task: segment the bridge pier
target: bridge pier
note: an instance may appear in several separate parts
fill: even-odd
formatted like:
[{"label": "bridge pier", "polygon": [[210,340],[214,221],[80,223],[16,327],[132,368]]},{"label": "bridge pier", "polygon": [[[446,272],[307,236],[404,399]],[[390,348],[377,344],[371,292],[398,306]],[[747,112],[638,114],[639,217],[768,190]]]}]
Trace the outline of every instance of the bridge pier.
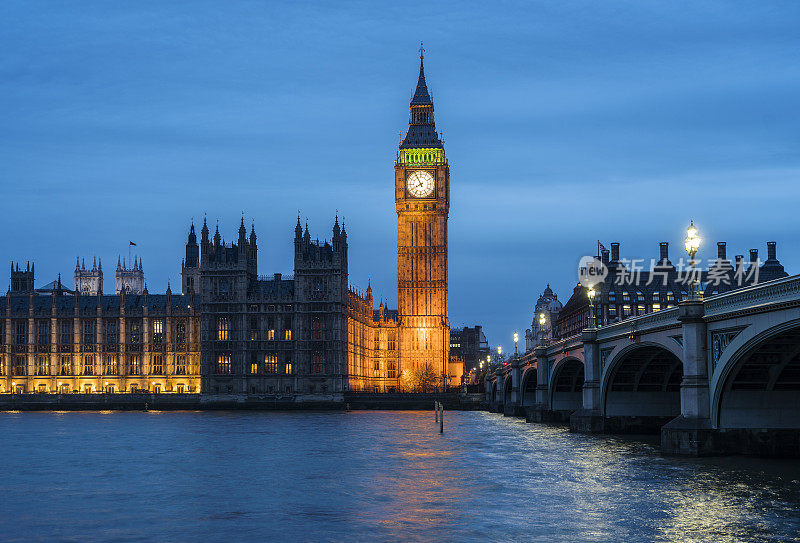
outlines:
[{"label": "bridge pier", "polygon": [[569,419],[570,431],[578,433],[601,433],[605,431],[604,421],[601,412],[600,363],[599,348],[596,328],[583,330],[581,337],[584,349],[584,379],[582,395],[582,408],[572,413]]},{"label": "bridge pier", "polygon": [[504,416],[525,417],[525,412],[522,406],[521,379],[520,358],[516,355],[511,362],[511,383],[510,398],[505,399],[503,411]]},{"label": "bridge pier", "polygon": [[700,456],[719,454],[719,446],[715,438],[718,432],[712,428],[710,417],[710,400],[706,343],[707,326],[704,317],[704,303],[699,300],[688,300],[678,304],[679,310],[678,320],[682,323],[683,365],[684,373],[681,385],[681,414],[663,427],[661,433],[662,452],[675,455]]}]

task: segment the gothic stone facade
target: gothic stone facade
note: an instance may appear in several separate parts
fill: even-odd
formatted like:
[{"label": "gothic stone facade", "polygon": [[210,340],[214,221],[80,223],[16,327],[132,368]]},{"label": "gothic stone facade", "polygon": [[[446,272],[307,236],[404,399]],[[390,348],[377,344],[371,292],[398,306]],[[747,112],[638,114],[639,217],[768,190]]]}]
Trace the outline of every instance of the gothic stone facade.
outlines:
[{"label": "gothic stone facade", "polygon": [[382,301],[376,310],[370,286],[364,294],[349,286],[347,233],[336,217],[330,242],[313,241],[298,219],[294,239],[294,277],[257,276],[257,238],[253,227],[248,235],[242,218],[236,243],[224,243],[217,227],[212,240],[205,219],[199,244],[193,223],[189,230],[182,267],[182,296],[147,294],[140,262],[131,271],[117,263],[117,296],[102,295],[102,265],[75,267],[75,292],[63,288],[59,280],[36,292],[33,285],[33,268],[12,270],[11,289],[0,309],[7,316],[2,331],[4,388],[28,392],[133,391],[275,394],[339,393],[346,390],[381,391],[414,390],[414,375],[423,367],[437,374],[437,383],[459,384],[463,369],[450,361],[447,224],[449,211],[449,165],[434,124],[433,104],[427,89],[421,57],[418,83],[410,105],[409,129],[396,154],[394,184],[397,216],[398,310],[387,309]]},{"label": "gothic stone facade", "polygon": [[162,295],[149,295],[146,289],[142,295],[121,294],[108,297],[100,293],[88,296],[62,287],[60,279],[41,289],[33,289],[33,269],[21,270],[12,267],[11,287],[0,303],[0,393],[75,393],[148,391],[153,392],[191,393],[200,391],[199,341],[200,319],[192,296],[173,295],[169,289]]},{"label": "gothic stone facade", "polygon": [[347,389],[347,304],[348,300],[347,235],[336,219],[331,243],[312,241],[307,226],[304,233],[298,220],[295,232],[294,277],[285,278],[278,274],[268,277],[257,276],[257,238],[253,227],[248,238],[243,219],[236,243],[227,244],[221,239],[218,226],[212,242],[206,223],[202,228],[199,249],[193,225],[190,230],[182,272],[184,293],[197,292],[201,318],[201,347],[202,391],[212,393],[288,394],[299,393],[337,393]]}]

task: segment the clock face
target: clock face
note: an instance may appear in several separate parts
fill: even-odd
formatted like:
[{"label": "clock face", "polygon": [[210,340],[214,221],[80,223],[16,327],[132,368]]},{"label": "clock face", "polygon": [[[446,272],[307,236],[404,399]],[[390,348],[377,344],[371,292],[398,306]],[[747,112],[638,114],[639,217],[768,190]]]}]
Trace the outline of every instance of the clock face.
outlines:
[{"label": "clock face", "polygon": [[433,195],[435,186],[434,178],[430,171],[423,170],[417,170],[410,173],[407,178],[407,189],[410,195],[414,197],[421,198],[431,197]]}]

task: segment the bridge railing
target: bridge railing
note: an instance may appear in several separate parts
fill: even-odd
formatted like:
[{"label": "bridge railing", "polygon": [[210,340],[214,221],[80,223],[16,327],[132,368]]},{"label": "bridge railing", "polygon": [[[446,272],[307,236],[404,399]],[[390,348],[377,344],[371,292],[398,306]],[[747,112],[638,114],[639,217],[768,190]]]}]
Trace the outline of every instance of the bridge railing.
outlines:
[{"label": "bridge railing", "polygon": [[791,302],[800,302],[800,275],[795,275],[738,289],[711,297],[706,300],[704,305],[706,317],[713,317],[748,309],[756,309],[775,304]]}]

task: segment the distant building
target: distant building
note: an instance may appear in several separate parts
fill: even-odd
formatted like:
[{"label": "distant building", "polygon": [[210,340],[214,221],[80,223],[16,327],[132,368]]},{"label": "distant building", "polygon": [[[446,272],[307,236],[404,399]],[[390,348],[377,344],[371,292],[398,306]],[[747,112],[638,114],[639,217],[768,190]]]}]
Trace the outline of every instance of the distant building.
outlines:
[{"label": "distant building", "polygon": [[[597,287],[598,293],[595,303],[597,325],[604,325],[671,307],[689,296],[688,283],[681,277],[682,271],[677,269],[669,259],[668,242],[661,242],[658,260],[654,259],[652,269],[635,269],[631,262],[620,259],[620,243],[611,243],[611,251],[602,251],[600,257],[609,272],[604,281]],[[742,255],[736,255],[734,263],[727,259],[726,242],[718,242],[717,247],[717,257],[708,268],[699,271],[702,294],[706,297],[751,285],[755,282],[763,282],[784,277],[788,275],[777,258],[775,242],[767,242],[767,259],[759,267],[758,249],[751,249],[748,262]],[[578,334],[588,326],[589,306],[586,287],[577,284],[570,298],[558,314],[550,337],[563,338]]]},{"label": "distant building", "polygon": [[[525,334],[526,346],[526,351],[530,351],[536,348],[541,342],[543,337],[552,337],[552,333],[553,323],[558,322],[558,317],[562,309],[562,304],[558,301],[557,297],[548,284],[535,304],[531,328],[526,330]],[[539,324],[540,315],[545,315],[545,322],[544,326]]]},{"label": "distant building", "polygon": [[95,258],[91,269],[87,269],[85,265],[85,261],[82,262],[78,259],[74,273],[74,290],[82,295],[95,295],[103,290],[103,279],[102,262],[99,266]]},{"label": "distant building", "polygon": [[115,293],[118,294],[124,292],[128,294],[143,294],[145,287],[145,279],[141,261],[135,257],[132,269],[127,269],[124,258],[120,263],[119,257],[115,277]]},{"label": "distant building", "polygon": [[490,354],[490,350],[488,342],[482,330],[482,326],[477,325],[473,327],[465,327],[458,329],[451,329],[450,334],[450,354],[451,360],[461,363],[463,370],[463,374],[466,375],[473,369],[479,368],[481,362],[487,363],[487,358]]}]

